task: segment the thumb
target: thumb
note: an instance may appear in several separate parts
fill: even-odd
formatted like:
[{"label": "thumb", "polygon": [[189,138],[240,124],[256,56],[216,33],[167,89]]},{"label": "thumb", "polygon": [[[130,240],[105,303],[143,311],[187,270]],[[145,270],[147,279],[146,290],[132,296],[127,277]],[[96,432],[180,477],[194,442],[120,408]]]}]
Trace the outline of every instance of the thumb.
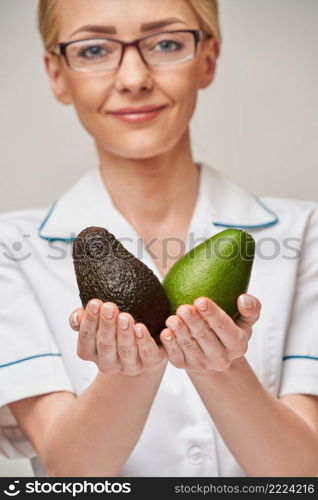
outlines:
[{"label": "thumb", "polygon": [[244,294],[239,296],[237,303],[239,312],[240,313],[236,322],[240,326],[244,326],[244,325],[249,327],[253,326],[255,322],[259,319],[261,307],[261,303],[255,296]]},{"label": "thumb", "polygon": [[70,314],[69,319],[69,323],[70,325],[73,330],[77,331],[80,329],[80,325],[82,318],[84,314],[84,310],[83,308],[80,308],[76,309]]}]

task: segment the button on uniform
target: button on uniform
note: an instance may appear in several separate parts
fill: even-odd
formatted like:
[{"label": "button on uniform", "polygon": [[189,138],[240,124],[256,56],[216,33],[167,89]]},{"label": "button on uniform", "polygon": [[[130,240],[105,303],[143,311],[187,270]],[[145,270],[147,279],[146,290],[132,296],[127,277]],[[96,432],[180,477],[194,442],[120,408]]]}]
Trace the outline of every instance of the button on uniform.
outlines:
[{"label": "button on uniform", "polygon": [[193,464],[194,465],[203,463],[205,458],[204,459],[204,454],[200,446],[191,446],[188,450],[187,454],[189,463]]}]

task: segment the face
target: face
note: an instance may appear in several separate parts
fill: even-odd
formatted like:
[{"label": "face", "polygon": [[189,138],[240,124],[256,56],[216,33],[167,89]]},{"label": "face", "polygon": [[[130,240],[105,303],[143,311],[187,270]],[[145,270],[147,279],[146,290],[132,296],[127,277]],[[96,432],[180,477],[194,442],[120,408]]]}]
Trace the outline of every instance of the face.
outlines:
[{"label": "face", "polygon": [[[214,38],[199,43],[196,58],[173,66],[151,67],[144,63],[135,47],[128,47],[119,69],[109,72],[87,73],[72,71],[67,65],[63,57],[51,55],[48,51],[45,56],[46,67],[54,93],[59,100],[65,104],[73,104],[84,127],[94,139],[98,148],[121,157],[139,159],[146,158],[165,153],[180,141],[188,129],[189,123],[195,108],[198,89],[207,87],[213,79],[217,49]],[[104,36],[126,41],[130,41],[151,33],[181,29],[200,29],[198,18],[186,0],[93,0],[64,0],[59,2],[59,42],[63,42]],[[166,107],[152,119],[139,123],[128,123],[121,121],[109,112],[128,107],[136,108],[149,105]],[[141,24],[167,19],[178,18],[172,24],[146,32],[141,30]],[[104,34],[79,29],[88,26],[112,25],[117,32]]]}]

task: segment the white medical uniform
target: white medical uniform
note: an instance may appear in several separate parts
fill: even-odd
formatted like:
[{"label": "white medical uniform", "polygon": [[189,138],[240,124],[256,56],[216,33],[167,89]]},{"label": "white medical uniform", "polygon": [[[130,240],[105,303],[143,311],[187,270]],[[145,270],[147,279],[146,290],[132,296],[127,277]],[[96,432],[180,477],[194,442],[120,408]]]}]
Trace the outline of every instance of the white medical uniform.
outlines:
[{"label": "white medical uniform", "polygon": [[[88,171],[51,206],[5,213],[0,217],[0,453],[9,458],[29,457],[37,477],[46,474],[31,444],[18,426],[8,407],[8,403],[29,397],[56,391],[70,391],[79,396],[92,382],[99,371],[94,363],[82,360],[76,355],[77,335],[69,326],[68,319],[72,309],[81,306],[71,254],[71,242],[82,229],[92,225],[105,227],[119,239],[129,251],[139,258],[163,281],[147,249],[141,245],[141,239],[131,225],[115,207],[103,183],[100,172],[97,168]],[[210,166],[202,164],[199,194],[189,228],[190,240],[185,251],[228,227],[244,228],[256,239],[256,255],[248,292],[258,298],[262,304],[261,317],[255,325],[246,357],[261,383],[274,396],[295,393],[318,394],[318,204],[310,201],[256,196],[247,191]],[[169,363],[140,439],[121,471],[121,476],[161,476],[222,477],[247,475],[227,447],[184,370],[177,369]]]}]

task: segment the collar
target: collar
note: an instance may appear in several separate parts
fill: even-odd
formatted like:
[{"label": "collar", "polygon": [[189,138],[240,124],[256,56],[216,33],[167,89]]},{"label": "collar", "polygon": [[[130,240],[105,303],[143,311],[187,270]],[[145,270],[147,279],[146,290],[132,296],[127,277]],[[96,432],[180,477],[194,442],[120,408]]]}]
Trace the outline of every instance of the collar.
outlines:
[{"label": "collar", "polygon": [[[96,167],[88,171],[59,198],[50,207],[38,230],[39,237],[46,240],[72,242],[81,230],[89,226],[99,226],[107,228],[111,233],[114,229],[115,234],[119,234],[124,226],[127,232],[131,226],[122,214],[116,208],[103,182],[100,170]],[[272,211],[256,196],[233,182],[223,174],[205,164],[201,164],[201,170],[198,202],[204,205],[204,216],[212,225],[228,228],[232,227],[241,228],[264,228],[278,223],[278,216]]]}]

